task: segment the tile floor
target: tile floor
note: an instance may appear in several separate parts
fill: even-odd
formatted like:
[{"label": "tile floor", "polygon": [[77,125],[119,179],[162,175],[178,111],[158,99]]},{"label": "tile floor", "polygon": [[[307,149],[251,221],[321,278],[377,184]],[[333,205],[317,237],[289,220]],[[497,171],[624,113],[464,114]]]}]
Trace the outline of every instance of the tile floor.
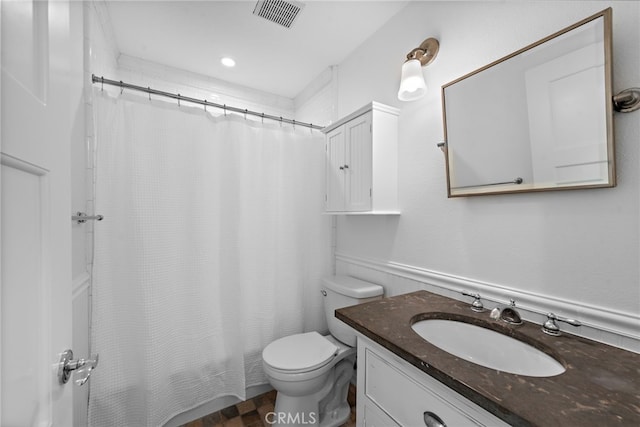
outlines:
[{"label": "tile floor", "polygon": [[[268,427],[271,425],[265,421],[266,414],[273,411],[276,395],[274,390],[248,400],[226,408],[184,425],[181,427]],[[351,407],[351,414],[349,420],[341,427],[355,427],[356,414],[355,413],[355,405],[356,391],[355,386],[350,385],[348,396],[348,400]]]}]

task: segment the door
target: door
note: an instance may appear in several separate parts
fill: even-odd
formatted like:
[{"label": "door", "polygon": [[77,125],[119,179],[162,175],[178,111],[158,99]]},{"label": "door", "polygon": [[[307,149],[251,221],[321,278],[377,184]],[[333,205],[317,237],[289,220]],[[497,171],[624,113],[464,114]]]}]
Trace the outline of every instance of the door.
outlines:
[{"label": "door", "polygon": [[352,212],[366,212],[372,210],[372,128],[371,113],[367,113],[352,120],[345,124],[346,130],[345,178],[345,198],[346,210]]},{"label": "door", "polygon": [[74,114],[70,97],[71,80],[79,76],[70,72],[70,4],[66,1],[9,1],[3,0],[0,4],[1,53],[2,71],[0,86],[2,98],[0,122],[1,129],[0,222],[1,251],[0,262],[0,425],[4,427],[25,426],[72,426],[71,385],[62,386],[58,383],[57,370],[61,353],[71,346],[71,279],[70,158],[69,145]]},{"label": "door", "polygon": [[326,137],[326,192],[325,209],[329,212],[339,212],[345,210],[345,126],[343,125],[329,132]]},{"label": "door", "polygon": [[597,185],[606,183],[609,177],[609,165],[607,147],[607,132],[605,95],[605,66],[603,56],[604,46],[603,42],[597,42],[558,57],[525,72],[532,153],[532,161],[534,182],[547,184],[568,185],[593,184]]}]

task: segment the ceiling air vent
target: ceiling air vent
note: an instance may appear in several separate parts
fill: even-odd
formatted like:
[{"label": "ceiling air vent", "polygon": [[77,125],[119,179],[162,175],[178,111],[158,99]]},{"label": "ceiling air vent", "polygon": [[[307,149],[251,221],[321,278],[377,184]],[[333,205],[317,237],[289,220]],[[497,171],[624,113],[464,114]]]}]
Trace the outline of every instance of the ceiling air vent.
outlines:
[{"label": "ceiling air vent", "polygon": [[287,28],[290,28],[305,5],[303,3],[294,1],[272,0],[259,0],[256,4],[253,14],[261,17]]}]

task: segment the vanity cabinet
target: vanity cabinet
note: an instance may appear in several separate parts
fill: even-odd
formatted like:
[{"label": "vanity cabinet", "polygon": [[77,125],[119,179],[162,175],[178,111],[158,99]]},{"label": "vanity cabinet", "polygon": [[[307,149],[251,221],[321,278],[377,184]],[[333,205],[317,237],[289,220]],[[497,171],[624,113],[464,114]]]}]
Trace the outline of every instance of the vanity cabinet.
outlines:
[{"label": "vanity cabinet", "polygon": [[447,426],[451,427],[468,426],[477,426],[506,427],[508,424],[397,356],[365,337],[358,334],[357,413],[357,427],[404,426],[416,427],[421,426]]},{"label": "vanity cabinet", "polygon": [[397,147],[399,110],[376,102],[372,102],[346,117],[323,129],[326,136],[326,181],[325,212],[335,214],[398,214],[398,162]]}]

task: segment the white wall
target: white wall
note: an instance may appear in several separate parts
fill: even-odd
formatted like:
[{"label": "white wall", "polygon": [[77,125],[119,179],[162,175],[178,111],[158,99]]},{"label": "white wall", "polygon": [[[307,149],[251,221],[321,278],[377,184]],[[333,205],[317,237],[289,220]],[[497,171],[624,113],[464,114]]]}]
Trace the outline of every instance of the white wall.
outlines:
[{"label": "white wall", "polygon": [[[348,216],[338,219],[337,251],[339,260],[360,260],[375,270],[391,263],[431,275],[473,279],[469,283],[517,298],[524,295],[533,310],[541,313],[550,307],[567,310],[578,307],[570,313],[556,313],[584,317],[588,311],[592,326],[618,330],[616,325],[606,319],[620,316],[628,329],[624,334],[638,336],[637,323],[640,319],[639,250],[639,155],[640,113],[615,114],[618,186],[612,189],[583,190],[447,199],[444,158],[436,143],[443,139],[440,86],[599,11],[609,6],[613,6],[614,92],[640,85],[640,3],[635,1],[577,1],[529,2],[412,2],[339,66],[338,112],[342,116],[372,100],[401,108],[399,132],[399,187],[402,215],[397,218]],[[405,54],[429,36],[440,40],[440,52],[435,61],[423,70],[430,90],[424,99],[410,103],[402,103],[396,99],[401,67]]]}]

